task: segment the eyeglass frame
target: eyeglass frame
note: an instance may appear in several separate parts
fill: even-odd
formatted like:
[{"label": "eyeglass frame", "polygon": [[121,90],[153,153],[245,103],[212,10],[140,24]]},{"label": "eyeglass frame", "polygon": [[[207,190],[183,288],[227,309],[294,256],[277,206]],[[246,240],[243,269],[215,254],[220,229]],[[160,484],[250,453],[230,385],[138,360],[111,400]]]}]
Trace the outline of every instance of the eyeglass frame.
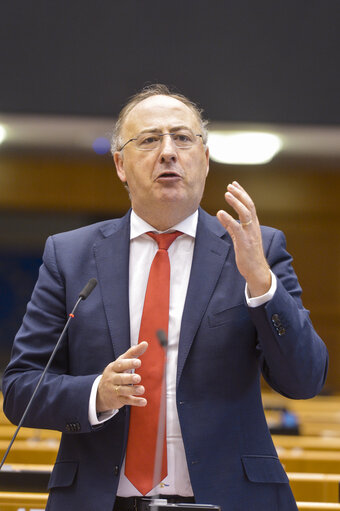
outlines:
[{"label": "eyeglass frame", "polygon": [[[123,145],[119,150],[118,148],[118,152],[121,152],[127,144],[138,139],[138,137],[143,133],[141,133],[136,137],[134,137],[130,139],[125,143]],[[171,138],[177,134],[177,132],[169,133],[171,132],[167,133],[160,133],[156,134],[160,137],[163,137],[167,135],[169,135]],[[203,142],[203,135],[201,134],[196,134],[192,133],[197,137],[201,137]],[[145,151],[150,151],[155,149],[142,149]],[[186,148],[190,148],[192,146],[190,146]],[[175,147],[181,148],[178,146]],[[184,148],[185,150],[185,147],[183,147],[182,148],[183,149]]]}]

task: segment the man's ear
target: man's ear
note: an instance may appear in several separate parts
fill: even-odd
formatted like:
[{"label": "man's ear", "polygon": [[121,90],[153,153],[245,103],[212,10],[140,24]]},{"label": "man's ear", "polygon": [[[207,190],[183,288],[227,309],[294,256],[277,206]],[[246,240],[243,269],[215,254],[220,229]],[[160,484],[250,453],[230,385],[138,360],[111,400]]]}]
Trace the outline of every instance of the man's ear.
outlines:
[{"label": "man's ear", "polygon": [[120,180],[124,183],[126,183],[127,179],[125,173],[124,166],[124,162],[121,152],[116,151],[113,156],[114,161],[116,168],[117,174]]}]

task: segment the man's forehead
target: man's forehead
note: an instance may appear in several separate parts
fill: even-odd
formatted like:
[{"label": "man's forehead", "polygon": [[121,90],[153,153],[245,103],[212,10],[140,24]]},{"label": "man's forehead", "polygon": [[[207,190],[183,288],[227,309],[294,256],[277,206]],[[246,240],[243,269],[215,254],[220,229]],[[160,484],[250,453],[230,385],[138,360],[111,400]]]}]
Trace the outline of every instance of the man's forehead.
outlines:
[{"label": "man's forehead", "polygon": [[129,129],[151,127],[153,123],[175,122],[181,124],[188,124],[188,127],[192,126],[197,127],[198,121],[193,111],[186,105],[182,102],[170,96],[156,95],[145,99],[137,104],[128,114],[124,123],[124,128]]}]

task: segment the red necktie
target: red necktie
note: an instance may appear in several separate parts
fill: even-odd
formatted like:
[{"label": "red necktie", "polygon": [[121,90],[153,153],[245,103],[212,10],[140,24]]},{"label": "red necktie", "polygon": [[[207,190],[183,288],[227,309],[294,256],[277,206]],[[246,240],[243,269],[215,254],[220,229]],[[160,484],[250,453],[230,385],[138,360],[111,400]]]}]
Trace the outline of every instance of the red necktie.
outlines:
[{"label": "red necktie", "polygon": [[175,239],[183,233],[177,232],[158,234],[151,232],[146,233],[158,243],[158,249],[151,265],[146,291],[139,335],[139,342],[146,340],[150,346],[142,357],[142,365],[138,372],[141,376],[141,382],[145,388],[146,407],[131,407],[130,423],[126,457],[125,474],[133,485],[144,495],[163,480],[167,474],[167,462],[166,435],[164,434],[163,454],[161,471],[159,479],[154,481],[154,470],[158,427],[165,359],[164,349],[160,346],[157,336],[157,331],[161,329],[167,334],[169,319],[170,263],[167,250]]}]

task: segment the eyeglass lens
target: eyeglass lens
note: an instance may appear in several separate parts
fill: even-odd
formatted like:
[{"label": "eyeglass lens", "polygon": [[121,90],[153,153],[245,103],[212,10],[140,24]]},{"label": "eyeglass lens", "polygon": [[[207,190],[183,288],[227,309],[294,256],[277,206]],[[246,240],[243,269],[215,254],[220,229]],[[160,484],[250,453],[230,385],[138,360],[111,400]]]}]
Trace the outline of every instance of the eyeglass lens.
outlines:
[{"label": "eyeglass lens", "polygon": [[183,148],[187,148],[193,146],[197,141],[197,136],[189,131],[177,131],[173,133],[156,134],[154,133],[145,133],[141,134],[136,138],[135,143],[137,149],[144,150],[152,150],[159,147],[164,136],[170,136],[176,147]]}]

